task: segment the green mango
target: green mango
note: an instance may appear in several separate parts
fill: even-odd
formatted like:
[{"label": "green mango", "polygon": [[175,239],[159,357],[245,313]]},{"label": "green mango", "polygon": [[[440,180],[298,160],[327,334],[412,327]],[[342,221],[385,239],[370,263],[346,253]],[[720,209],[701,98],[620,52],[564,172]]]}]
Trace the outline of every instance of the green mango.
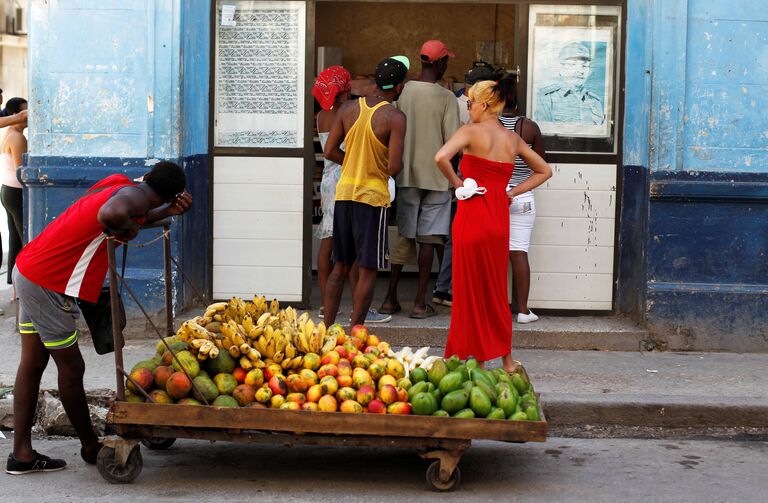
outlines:
[{"label": "green mango", "polygon": [[487,419],[499,420],[503,420],[506,419],[506,416],[503,409],[497,407],[493,407],[489,413],[484,417]]},{"label": "green mango", "polygon": [[461,361],[458,357],[457,355],[453,355],[448,359],[446,361],[446,365],[450,373],[454,371],[461,365]]},{"label": "green mango", "polygon": [[434,396],[427,392],[420,392],[415,395],[411,401],[412,413],[415,415],[431,415],[438,410],[438,403]]},{"label": "green mango", "polygon": [[523,408],[527,408],[529,406],[538,404],[535,395],[528,393],[524,395],[522,395],[519,399],[520,403]]},{"label": "green mango", "polygon": [[432,366],[428,372],[428,379],[434,386],[438,386],[443,377],[448,373],[448,370],[445,362],[443,359],[439,359],[434,362]]},{"label": "green mango", "polygon": [[521,395],[526,393],[529,387],[529,383],[525,380],[523,378],[520,373],[514,373],[512,376],[512,382],[515,387]]},{"label": "green mango", "polygon": [[441,404],[442,397],[443,395],[441,394],[439,389],[435,389],[429,392],[435,399],[439,405],[440,402]]},{"label": "green mango", "polygon": [[517,398],[510,389],[506,389],[500,393],[496,401],[496,406],[504,410],[505,417],[513,414],[516,410],[517,402]]},{"label": "green mango", "polygon": [[465,364],[466,367],[468,371],[479,367],[479,362],[473,357],[471,356],[466,359]]},{"label": "green mango", "polygon": [[426,369],[419,367],[413,369],[410,373],[409,377],[411,381],[414,385],[420,382],[427,381],[428,377]]},{"label": "green mango", "polygon": [[471,380],[476,384],[480,382],[485,382],[490,388],[496,385],[495,381],[491,380],[487,373],[481,369],[471,369],[470,374]]},{"label": "green mango", "polygon": [[454,413],[452,417],[457,418],[472,418],[476,417],[475,414],[471,408],[465,408]]},{"label": "green mango", "polygon": [[523,421],[528,420],[528,418],[525,412],[519,411],[521,412],[517,412],[507,418],[510,420],[519,421]]},{"label": "green mango", "polygon": [[497,393],[497,395],[501,395],[502,392],[511,388],[514,388],[514,386],[510,384],[500,381],[494,387],[494,388]]},{"label": "green mango", "polygon": [[489,398],[494,405],[496,401],[498,393],[496,391],[493,386],[489,385],[480,379],[479,381],[475,383],[475,387],[481,388]]},{"label": "green mango", "polygon": [[450,415],[449,413],[444,410],[440,409],[433,413],[432,416],[437,417],[449,417]]},{"label": "green mango", "polygon": [[415,396],[419,393],[428,391],[428,383],[425,381],[421,381],[416,383],[407,390],[408,391],[409,401],[412,401]]},{"label": "green mango", "polygon": [[444,395],[461,387],[463,382],[462,376],[460,372],[450,372],[444,376],[439,383],[439,387],[440,393]]},{"label": "green mango", "polygon": [[444,396],[441,403],[441,408],[449,413],[453,414],[466,407],[469,397],[469,393],[460,388],[460,390],[456,390],[449,393]]},{"label": "green mango", "polygon": [[215,376],[220,373],[232,373],[234,369],[238,366],[233,357],[225,350],[221,350],[216,359],[209,359],[207,362],[207,369],[210,374]]},{"label": "green mango", "polygon": [[493,407],[493,405],[490,398],[484,390],[477,386],[472,389],[469,399],[470,407],[478,417],[484,417],[488,415]]},{"label": "green mango", "polygon": [[503,368],[498,368],[500,369],[496,369],[496,376],[499,382],[504,382],[510,384],[512,384],[512,380],[510,376]]},{"label": "green mango", "polygon": [[462,374],[462,380],[465,381],[469,380],[469,372],[467,368],[464,364],[460,364],[454,371],[459,372]]},{"label": "green mango", "polygon": [[525,410],[525,414],[528,420],[533,421],[539,421],[540,417],[537,404],[535,404],[528,406]]},{"label": "green mango", "polygon": [[470,380],[466,380],[468,381],[463,382],[462,387],[467,393],[470,393],[472,389],[473,387],[474,389],[474,383]]}]

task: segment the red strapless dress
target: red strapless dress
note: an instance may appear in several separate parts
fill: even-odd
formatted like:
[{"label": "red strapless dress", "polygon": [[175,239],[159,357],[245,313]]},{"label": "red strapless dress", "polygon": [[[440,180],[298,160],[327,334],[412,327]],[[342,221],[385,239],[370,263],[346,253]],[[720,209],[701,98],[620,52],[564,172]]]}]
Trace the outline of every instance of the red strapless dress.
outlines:
[{"label": "red strapless dress", "polygon": [[460,171],[465,178],[474,178],[480,187],[486,187],[487,191],[484,195],[476,195],[467,200],[459,201],[452,228],[453,250],[452,286],[453,296],[449,334],[445,352],[446,357],[456,354],[463,360],[471,355],[482,361],[488,361],[511,353],[512,331],[512,317],[509,306],[507,286],[509,226],[509,204],[505,189],[514,169],[514,164],[494,161],[465,154],[460,165]]}]

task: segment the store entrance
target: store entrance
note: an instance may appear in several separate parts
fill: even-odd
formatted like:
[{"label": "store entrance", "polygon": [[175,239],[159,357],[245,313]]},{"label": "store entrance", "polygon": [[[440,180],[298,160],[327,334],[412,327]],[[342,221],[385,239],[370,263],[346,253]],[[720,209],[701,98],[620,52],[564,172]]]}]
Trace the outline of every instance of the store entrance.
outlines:
[{"label": "store entrance", "polygon": [[[520,114],[530,118],[535,111],[534,90],[545,86],[540,78],[555,79],[556,69],[541,70],[551,63],[553,48],[570,44],[574,36],[590,44],[594,66],[592,81],[602,78],[600,87],[605,119],[601,128],[573,125],[545,137],[545,148],[555,176],[536,191],[536,218],[529,253],[531,269],[531,289],[529,306],[537,309],[610,311],[613,306],[615,235],[617,204],[617,174],[621,95],[619,89],[621,34],[621,6],[537,6],[521,2],[489,3],[338,2],[321,1],[316,3],[315,23],[316,67],[318,72],[331,65],[341,64],[362,82],[370,78],[377,62],[387,56],[403,53],[412,61],[411,76],[419,72],[419,46],[428,39],[441,39],[457,56],[451,60],[442,84],[453,89],[462,89],[464,76],[476,60],[483,60],[519,76],[518,95],[521,106]],[[319,186],[322,169],[322,152],[316,144],[315,197],[313,223],[320,222]],[[416,281],[403,283],[399,296],[404,299],[414,298]],[[378,285],[374,305],[383,296],[385,287]],[[313,271],[318,243],[313,241]],[[396,234],[396,227],[390,225],[390,235]],[[542,41],[552,47],[534,46]],[[404,270],[414,272],[415,265]],[[581,128],[589,134],[580,135]]]}]

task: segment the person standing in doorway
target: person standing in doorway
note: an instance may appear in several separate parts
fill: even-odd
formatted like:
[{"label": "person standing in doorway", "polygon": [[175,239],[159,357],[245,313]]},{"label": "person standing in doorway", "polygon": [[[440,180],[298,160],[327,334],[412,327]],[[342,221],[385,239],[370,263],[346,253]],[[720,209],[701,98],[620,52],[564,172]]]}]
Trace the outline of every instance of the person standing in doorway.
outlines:
[{"label": "person standing in doorway", "polygon": [[135,238],[142,225],[187,212],[192,202],[192,197],[184,191],[186,180],[183,169],[172,162],[158,162],[137,185],[123,174],[114,174],[97,183],[53,221],[19,253],[13,275],[19,303],[18,323],[21,336],[21,359],[14,384],[14,431],[13,448],[7,459],[6,472],[13,475],[62,470],[67,462],[40,454],[32,449],[31,435],[41,379],[51,357],[55,361],[58,372],[58,388],[62,404],[81,442],[81,457],[86,463],[95,464],[101,444],[92,426],[83,383],[85,365],[79,348],[76,321],[79,316],[76,298],[96,303],[108,270],[106,239],[109,233],[122,242]]},{"label": "person standing in doorway", "polygon": [[[21,166],[23,154],[27,152],[27,140],[23,133],[27,125],[26,121],[10,126],[9,127],[2,144],[0,156],[0,165],[2,186],[0,190],[0,199],[6,211],[9,234],[9,241],[7,283],[12,284],[12,274],[17,256],[22,247],[23,231],[23,188],[17,176],[17,170]],[[27,109],[27,101],[22,98],[11,98],[5,106],[9,114],[13,115]]]},{"label": "person standing in doorway", "polygon": [[[530,270],[528,255],[532,230],[536,215],[535,198],[532,190],[517,195],[510,206],[509,259],[512,267],[513,279],[513,301],[510,307],[517,313],[517,323],[528,323],[537,321],[539,317],[529,309],[527,304],[530,290]],[[517,133],[532,150],[545,159],[545,153],[541,131],[535,122],[518,114],[518,101],[515,81],[511,79],[502,86],[508,90],[504,111],[499,119],[504,127]],[[508,194],[527,179],[534,173],[522,157],[516,156],[515,167],[507,187]]]},{"label": "person standing in doorway", "polygon": [[[388,260],[387,231],[387,215],[390,204],[389,177],[397,175],[401,169],[406,120],[405,115],[390,104],[400,96],[409,66],[408,59],[402,55],[382,60],[377,66],[375,75],[376,89],[372,95],[345,103],[340,109],[329,136],[324,151],[325,157],[342,165],[341,177],[336,189],[333,232],[333,252],[334,266],[327,283],[324,304],[325,321],[327,325],[335,323],[344,282],[353,264],[357,262],[359,269],[359,277],[353,293],[353,309],[350,322],[352,326],[364,323],[372,300],[378,269],[385,268]],[[341,142],[345,141],[346,151],[341,150]]]},{"label": "person standing in doorway", "polygon": [[398,235],[390,257],[392,265],[388,290],[380,309],[381,313],[392,314],[402,309],[398,301],[398,286],[403,266],[408,263],[418,262],[418,287],[410,317],[420,319],[436,315],[434,307],[426,302],[426,293],[436,249],[440,255],[450,228],[450,216],[451,192],[447,181],[434,166],[434,155],[459,127],[459,112],[455,94],[436,83],[445,75],[449,58],[454,56],[440,40],[429,40],[422,45],[420,52],[422,69],[417,77],[406,84],[396,106],[406,115],[409,127],[406,132],[402,172],[397,178],[398,193],[396,198]]}]

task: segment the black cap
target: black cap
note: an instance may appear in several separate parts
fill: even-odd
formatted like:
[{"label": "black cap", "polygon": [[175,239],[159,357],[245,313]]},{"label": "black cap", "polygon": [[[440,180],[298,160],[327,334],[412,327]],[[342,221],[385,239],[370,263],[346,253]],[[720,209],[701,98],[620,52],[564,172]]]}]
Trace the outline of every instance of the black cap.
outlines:
[{"label": "black cap", "polygon": [[405,80],[408,71],[408,67],[403,61],[404,57],[400,56],[394,58],[387,58],[383,60],[377,65],[375,73],[375,82],[380,89],[387,90],[392,89]]}]

